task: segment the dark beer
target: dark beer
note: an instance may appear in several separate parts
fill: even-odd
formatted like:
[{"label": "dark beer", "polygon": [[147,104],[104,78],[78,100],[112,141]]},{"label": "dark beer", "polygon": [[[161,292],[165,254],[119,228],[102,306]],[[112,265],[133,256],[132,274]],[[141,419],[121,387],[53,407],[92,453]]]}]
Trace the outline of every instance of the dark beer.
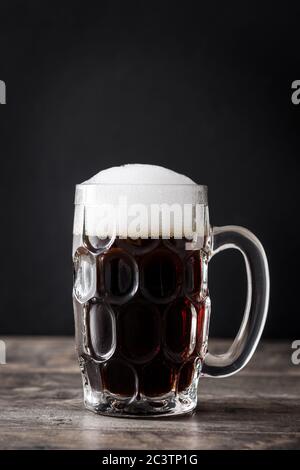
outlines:
[{"label": "dark beer", "polygon": [[126,406],[133,400],[137,403],[145,398],[152,400],[156,407],[163,406],[163,398],[172,394],[183,394],[187,392],[201,371],[201,362],[205,354],[208,317],[208,300],[206,280],[207,259],[204,250],[186,250],[186,240],[140,239],[116,239],[113,244],[106,250],[99,254],[90,255],[89,239],[77,249],[74,258],[75,279],[74,284],[74,298],[77,338],[84,335],[84,341],[78,340],[78,345],[83,377],[94,394],[99,395],[99,404],[102,394],[116,401],[118,407]]}]

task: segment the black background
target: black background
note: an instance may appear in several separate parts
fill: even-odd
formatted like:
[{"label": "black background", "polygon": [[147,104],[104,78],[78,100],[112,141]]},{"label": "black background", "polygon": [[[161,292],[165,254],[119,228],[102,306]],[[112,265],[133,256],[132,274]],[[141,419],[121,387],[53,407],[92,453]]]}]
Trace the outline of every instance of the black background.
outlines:
[{"label": "black background", "polygon": [[[296,338],[300,333],[300,315],[298,305],[299,281],[297,254],[299,234],[299,135],[300,107],[291,103],[291,82],[300,78],[299,55],[299,10],[291,3],[276,4],[264,2],[161,2],[101,1],[96,8],[92,2],[2,1],[0,5],[0,77],[7,85],[7,105],[0,105],[1,205],[1,299],[0,334],[73,334],[71,249],[74,185],[107,167],[134,162],[159,164],[188,175],[198,182],[208,185],[211,222],[216,225],[235,224],[247,226],[260,238],[267,252],[271,274],[271,301],[265,337]],[[245,297],[245,276],[240,255],[230,251],[213,259],[210,266],[210,287],[213,305],[211,333],[216,336],[231,336],[237,330]]]}]

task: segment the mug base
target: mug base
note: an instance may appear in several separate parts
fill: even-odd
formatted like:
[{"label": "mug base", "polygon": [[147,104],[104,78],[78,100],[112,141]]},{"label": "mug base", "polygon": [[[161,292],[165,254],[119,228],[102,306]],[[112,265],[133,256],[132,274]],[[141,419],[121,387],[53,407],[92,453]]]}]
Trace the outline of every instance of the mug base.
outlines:
[{"label": "mug base", "polygon": [[145,400],[135,400],[130,403],[115,399],[109,399],[101,400],[101,402],[95,403],[91,403],[91,401],[85,399],[85,406],[88,410],[100,415],[104,415],[113,417],[136,418],[150,418],[174,416],[190,414],[195,410],[197,403],[197,399],[188,396],[180,397],[174,397],[165,399]]}]

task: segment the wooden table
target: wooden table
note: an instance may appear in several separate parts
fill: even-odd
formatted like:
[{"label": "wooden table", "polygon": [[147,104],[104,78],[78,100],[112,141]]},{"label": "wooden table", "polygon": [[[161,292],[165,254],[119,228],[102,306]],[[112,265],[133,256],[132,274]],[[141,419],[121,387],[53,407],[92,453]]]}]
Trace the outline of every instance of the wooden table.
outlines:
[{"label": "wooden table", "polygon": [[[199,387],[199,407],[193,416],[158,419],[124,419],[99,416],[83,409],[81,379],[74,350],[73,338],[24,337],[5,339],[7,351],[7,364],[0,366],[1,387],[0,392],[0,449],[180,449],[287,449],[300,448],[300,367],[291,364],[291,344],[287,342],[263,342],[249,365],[237,375],[222,379],[201,379]],[[226,341],[210,341],[210,350],[217,352],[225,351],[228,345]]]}]

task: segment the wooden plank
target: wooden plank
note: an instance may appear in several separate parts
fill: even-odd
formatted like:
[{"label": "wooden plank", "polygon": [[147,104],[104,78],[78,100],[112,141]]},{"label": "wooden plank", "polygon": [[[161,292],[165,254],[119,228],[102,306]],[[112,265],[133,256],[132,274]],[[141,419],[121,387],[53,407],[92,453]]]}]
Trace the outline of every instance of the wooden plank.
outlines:
[{"label": "wooden plank", "polygon": [[88,449],[92,450],[109,449],[171,450],[176,449],[187,450],[221,449],[225,450],[236,449],[292,449],[299,448],[300,434],[285,434],[247,433],[232,434],[227,432],[216,433],[208,431],[200,432],[190,432],[188,436],[183,433],[177,431],[173,433],[150,432],[146,431],[142,432],[136,431],[117,432],[108,430],[99,433],[89,430],[79,433],[73,430],[63,430],[59,428],[42,433],[38,429],[19,430],[16,444],[16,434],[9,430],[5,432],[5,441],[0,437],[1,448],[10,449],[75,449]]},{"label": "wooden plank", "polygon": [[[68,373],[77,372],[77,365],[74,339],[69,337],[55,337],[51,338],[47,337],[12,337],[6,338],[0,337],[6,342],[8,366],[4,368],[4,373],[6,369],[20,371],[22,370],[21,366],[23,365],[30,369],[35,369],[40,368],[42,371],[45,368]],[[245,369],[239,373],[245,375],[256,373],[287,374],[300,375],[300,367],[294,366],[291,362],[291,355],[293,350],[291,348],[291,342],[285,342],[265,341],[259,345],[255,354]],[[226,351],[230,345],[230,341],[226,340],[214,340],[209,341],[209,351],[218,354]]]},{"label": "wooden plank", "polygon": [[[293,366],[290,359],[291,351],[289,342],[263,343],[252,361],[240,374],[224,379],[201,378],[199,388],[199,402],[196,412],[189,416],[158,419],[122,419],[98,416],[84,409],[82,401],[82,386],[72,338],[7,338],[7,365],[0,367],[1,382],[0,403],[0,448],[5,449],[53,448],[72,449],[138,448],[143,449],[225,449],[300,448],[300,366]],[[217,352],[225,351],[229,341],[212,341],[210,346]]]}]

